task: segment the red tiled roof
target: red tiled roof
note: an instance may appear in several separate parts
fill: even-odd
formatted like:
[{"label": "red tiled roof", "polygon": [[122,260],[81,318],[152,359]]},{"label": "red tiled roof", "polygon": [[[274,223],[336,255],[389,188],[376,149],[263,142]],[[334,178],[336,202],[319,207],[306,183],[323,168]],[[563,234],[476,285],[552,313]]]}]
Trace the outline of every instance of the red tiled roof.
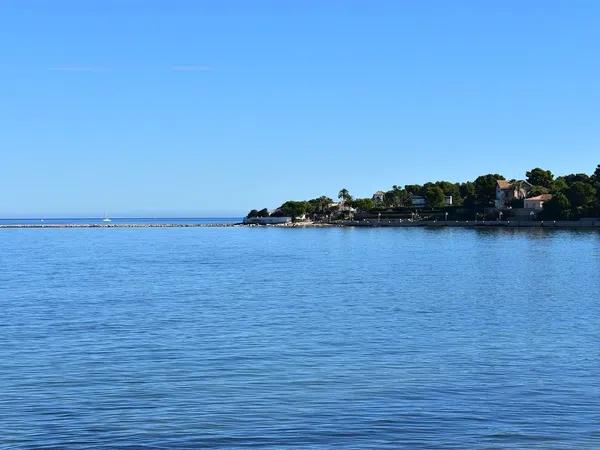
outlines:
[{"label": "red tiled roof", "polygon": [[542,194],[535,197],[528,198],[525,200],[543,201],[547,201],[552,199],[552,194]]}]

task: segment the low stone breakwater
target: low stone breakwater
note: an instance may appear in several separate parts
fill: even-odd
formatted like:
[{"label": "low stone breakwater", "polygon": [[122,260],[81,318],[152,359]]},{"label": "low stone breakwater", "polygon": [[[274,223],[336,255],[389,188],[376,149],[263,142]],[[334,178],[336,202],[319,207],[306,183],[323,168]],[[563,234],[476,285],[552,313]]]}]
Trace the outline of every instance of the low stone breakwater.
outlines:
[{"label": "low stone breakwater", "polygon": [[217,223],[211,224],[159,224],[155,223],[125,224],[127,223],[119,224],[45,224],[39,223],[41,224],[0,224],[0,229],[5,228],[55,228],[207,228],[240,227],[246,225],[239,223],[230,223],[222,224]]}]

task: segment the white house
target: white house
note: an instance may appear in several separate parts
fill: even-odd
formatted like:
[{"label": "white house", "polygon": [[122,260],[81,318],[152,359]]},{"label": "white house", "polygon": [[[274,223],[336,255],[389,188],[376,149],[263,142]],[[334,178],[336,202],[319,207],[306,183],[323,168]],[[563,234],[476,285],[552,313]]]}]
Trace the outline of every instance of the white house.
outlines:
[{"label": "white house", "polygon": [[495,206],[497,209],[510,208],[512,200],[524,200],[532,189],[532,185],[526,181],[522,180],[511,181],[503,180],[498,180],[496,187],[496,195]]},{"label": "white house", "polygon": [[536,211],[542,210],[545,202],[551,200],[553,196],[550,194],[544,194],[534,197],[528,198],[524,200],[524,208],[527,209],[538,210]]},{"label": "white house", "polygon": [[242,223],[249,224],[270,225],[291,223],[292,219],[291,217],[283,216],[270,216],[268,217],[250,217],[252,218],[245,217]]},{"label": "white house", "polygon": [[[417,195],[411,195],[410,199],[411,205],[412,207],[417,208],[422,208],[426,207],[428,202],[427,201],[426,197]],[[444,206],[452,206],[453,204],[453,197],[450,195],[446,195],[448,196],[444,196]]]},{"label": "white house", "polygon": [[350,213],[352,214],[357,212],[357,209],[349,205],[344,204],[340,203],[339,205],[338,203],[337,209],[339,212]]}]

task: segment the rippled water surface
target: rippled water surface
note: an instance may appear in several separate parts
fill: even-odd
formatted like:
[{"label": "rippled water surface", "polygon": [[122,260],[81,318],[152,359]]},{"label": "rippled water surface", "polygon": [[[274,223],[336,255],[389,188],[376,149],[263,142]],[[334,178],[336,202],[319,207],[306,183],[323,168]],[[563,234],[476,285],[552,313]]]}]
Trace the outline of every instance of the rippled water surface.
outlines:
[{"label": "rippled water surface", "polygon": [[403,449],[525,449],[600,449],[600,232],[502,230],[185,228],[179,229],[0,229],[0,448],[136,448]]},{"label": "rippled water surface", "polygon": [[239,217],[217,218],[120,218],[36,218],[34,219],[30,218],[20,219],[22,218],[4,219],[0,218],[0,226],[5,225],[63,225],[67,224],[71,225],[108,224],[132,224],[136,225],[145,224],[176,224],[181,225],[188,224],[232,224],[242,222],[243,218]]}]

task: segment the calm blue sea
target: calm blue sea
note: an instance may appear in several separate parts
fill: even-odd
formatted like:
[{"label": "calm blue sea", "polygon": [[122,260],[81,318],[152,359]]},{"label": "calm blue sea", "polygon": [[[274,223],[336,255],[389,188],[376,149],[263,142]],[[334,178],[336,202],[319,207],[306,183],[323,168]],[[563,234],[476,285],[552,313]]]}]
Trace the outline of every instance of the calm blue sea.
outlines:
[{"label": "calm blue sea", "polygon": [[[238,223],[242,222],[243,218],[233,218],[229,217],[227,218],[111,218],[109,223],[116,224],[225,224]],[[0,225],[5,224],[9,225],[22,224],[104,224],[103,218],[13,218],[11,219],[0,219]]]},{"label": "calm blue sea", "polygon": [[600,233],[538,230],[404,229],[155,228],[145,229],[0,229],[0,449],[234,449],[600,449]]}]

